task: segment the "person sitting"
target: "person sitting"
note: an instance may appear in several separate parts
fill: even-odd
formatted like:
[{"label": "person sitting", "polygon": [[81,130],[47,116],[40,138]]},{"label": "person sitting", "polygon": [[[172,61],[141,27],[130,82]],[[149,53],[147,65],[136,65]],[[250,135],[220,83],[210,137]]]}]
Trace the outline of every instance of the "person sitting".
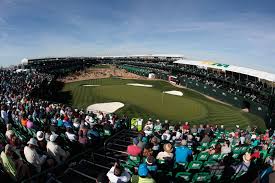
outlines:
[{"label": "person sitting", "polygon": [[153,133],[153,125],[151,121],[148,121],[144,128],[145,137],[146,136],[151,136]]},{"label": "person sitting", "polygon": [[49,155],[55,159],[58,164],[60,164],[66,160],[70,154],[71,153],[67,152],[64,150],[62,148],[58,143],[59,142],[58,140],[58,136],[57,134],[53,134],[50,136],[50,140],[51,141],[47,142],[47,147],[46,145],[48,155]]},{"label": "person sitting", "polygon": [[131,182],[134,183],[156,183],[156,182],[151,176],[149,173],[149,171],[146,164],[140,164],[138,170],[138,175],[133,175],[131,179]]},{"label": "person sitting", "polygon": [[130,145],[127,147],[127,151],[128,155],[133,156],[139,156],[141,153],[142,149],[136,145],[139,143],[139,142],[137,138],[134,138],[133,141],[133,145]]},{"label": "person sitting", "polygon": [[31,116],[29,116],[27,120],[26,127],[30,129],[34,128],[34,125],[31,119]]},{"label": "person sitting", "polygon": [[73,142],[77,141],[77,137],[73,132],[72,128],[67,127],[69,128],[65,129],[67,130],[65,133],[68,139],[72,142]]},{"label": "person sitting", "polygon": [[231,149],[229,140],[225,140],[223,145],[221,149],[221,154],[227,154],[231,153]]},{"label": "person sitting", "polygon": [[258,146],[254,148],[254,151],[251,155],[251,159],[259,159],[260,158],[260,154],[259,147]]},{"label": "person sitting", "polygon": [[243,162],[242,162],[239,164],[235,166],[231,166],[234,170],[235,174],[237,174],[243,172],[247,172],[249,168],[251,161],[251,154],[247,152],[247,154],[246,152],[243,156]]},{"label": "person sitting", "polygon": [[13,152],[13,149],[11,145],[7,144],[5,147],[5,150],[1,152],[1,163],[3,166],[5,170],[10,176],[12,179],[16,181],[31,177],[30,171],[27,165],[23,163],[23,161],[17,156],[15,152]]},{"label": "person sitting", "polygon": [[118,163],[116,162],[112,168],[111,168],[107,174],[108,180],[109,178],[110,183],[126,183],[130,181],[131,177],[129,173]]},{"label": "person sitting", "polygon": [[14,135],[14,131],[12,129],[12,124],[7,124],[6,127],[7,127],[7,131],[6,131],[5,135],[8,141],[10,141],[12,136]]},{"label": "person sitting", "polygon": [[142,154],[144,158],[148,158],[146,157],[151,156],[153,155],[153,149],[152,151],[153,144],[151,143],[147,143],[149,144],[146,144],[143,150],[143,153]]},{"label": "person sitting", "polygon": [[220,154],[221,152],[221,145],[220,144],[216,144],[214,148],[212,147],[211,147],[203,152],[208,152],[210,155],[215,154]]},{"label": "person sitting", "polygon": [[180,145],[175,147],[176,151],[175,150],[176,163],[184,163],[188,162],[189,155],[190,157],[192,154],[192,150],[190,150],[187,146],[186,148],[187,142],[186,140],[182,140]]},{"label": "person sitting", "polygon": [[154,157],[152,156],[148,156],[146,159],[146,164],[149,171],[151,175],[155,175],[157,172],[158,168]]},{"label": "person sitting", "polygon": [[23,114],[23,116],[21,120],[21,122],[22,126],[27,127],[27,122],[28,120],[25,114]]},{"label": "person sitting", "polygon": [[209,143],[211,140],[208,134],[206,133],[202,139],[200,143],[202,144],[205,143]]},{"label": "person sitting", "polygon": [[156,159],[161,160],[173,159],[173,155],[174,156],[172,152],[173,152],[173,148],[171,144],[170,143],[164,144],[163,148],[165,150],[163,151],[158,153],[157,157],[156,158]]},{"label": "person sitting", "polygon": [[46,143],[47,145],[45,138],[44,137],[44,133],[42,131],[38,131],[36,135],[37,141],[38,146],[41,151],[46,152]]},{"label": "person sitting", "polygon": [[85,145],[88,143],[88,139],[86,135],[85,136],[83,130],[79,130],[79,135],[78,140],[80,144]]},{"label": "person sitting", "polygon": [[168,130],[167,130],[162,134],[161,139],[164,141],[169,141],[171,137],[170,131]]},{"label": "person sitting", "polygon": [[34,166],[35,169],[37,173],[41,172],[41,167],[45,162],[47,158],[47,156],[45,155],[39,156],[35,148],[38,147],[37,141],[33,138],[32,138],[27,142],[28,146],[25,146],[24,150],[24,154],[26,159],[30,164]]}]

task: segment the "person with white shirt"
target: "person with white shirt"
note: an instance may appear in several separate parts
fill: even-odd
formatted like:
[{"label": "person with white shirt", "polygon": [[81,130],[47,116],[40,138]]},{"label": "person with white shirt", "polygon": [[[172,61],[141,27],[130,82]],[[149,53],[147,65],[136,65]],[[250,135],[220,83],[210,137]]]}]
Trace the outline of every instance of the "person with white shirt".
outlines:
[{"label": "person with white shirt", "polygon": [[110,183],[126,183],[130,181],[131,177],[131,176],[120,164],[116,163],[115,164],[112,168],[111,168],[107,174],[107,176],[109,179]]},{"label": "person with white shirt", "polygon": [[7,130],[5,134],[5,135],[9,141],[10,139],[11,141],[12,136],[14,135],[14,131],[12,129],[12,125],[11,124],[7,124]]},{"label": "person with white shirt", "polygon": [[48,155],[54,158],[58,164],[59,164],[66,160],[70,154],[71,153],[67,152],[60,147],[57,143],[57,141],[58,135],[53,133],[50,137],[50,141],[47,142],[47,147],[46,145]]},{"label": "person with white shirt", "polygon": [[172,160],[174,155],[173,155],[172,151],[173,153],[173,148],[171,144],[169,143],[165,144],[164,144],[163,148],[164,150],[163,152],[159,152],[156,158],[156,159],[160,160],[164,160],[168,159]]},{"label": "person with white shirt", "polygon": [[41,167],[45,162],[47,158],[47,156],[45,155],[39,156],[35,148],[39,146],[38,145],[36,139],[32,138],[27,142],[28,146],[25,146],[24,149],[24,153],[26,160],[36,168],[36,170],[38,173],[41,172]]},{"label": "person with white shirt", "polygon": [[7,123],[8,125],[9,119],[8,120],[8,115],[7,111],[6,111],[4,106],[2,106],[1,109],[1,119],[2,117],[4,121],[6,125]]},{"label": "person with white shirt", "polygon": [[73,132],[71,128],[67,128],[67,131],[65,133],[68,139],[72,142],[73,142],[77,141],[77,137]]}]

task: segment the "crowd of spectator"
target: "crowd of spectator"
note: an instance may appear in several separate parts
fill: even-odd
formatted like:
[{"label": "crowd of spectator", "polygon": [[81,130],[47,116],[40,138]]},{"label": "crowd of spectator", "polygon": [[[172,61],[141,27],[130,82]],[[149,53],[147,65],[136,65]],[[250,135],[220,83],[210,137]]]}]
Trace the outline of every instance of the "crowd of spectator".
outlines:
[{"label": "crowd of spectator", "polygon": [[140,132],[136,138],[133,138],[133,144],[127,147],[128,159],[126,163],[118,162],[111,168],[107,174],[100,175],[99,179],[108,182],[114,183],[121,182],[144,183],[167,182],[236,182],[253,182],[270,183],[275,181],[275,161],[274,157],[275,141],[275,135],[274,130],[269,129],[262,133],[258,131],[257,127],[251,127],[249,126],[245,129],[241,129],[237,124],[235,129],[229,130],[225,129],[224,126],[206,125],[192,126],[187,122],[182,125],[171,125],[167,120],[162,124],[159,120],[155,121],[149,120],[145,125],[143,131]]},{"label": "crowd of spectator", "polygon": [[177,75],[179,80],[187,79],[202,83],[213,87],[213,89],[218,88],[222,89],[231,93],[235,95],[243,96],[243,97],[256,102],[260,104],[267,105],[269,104],[269,96],[272,92],[274,93],[272,86],[267,84],[266,82],[258,81],[258,79],[256,78],[247,77],[243,75],[235,75],[238,73],[229,73],[214,71],[209,71],[203,68],[199,68],[195,66],[185,65],[174,65],[168,62],[151,63],[143,62],[123,61],[118,64],[122,64],[130,66],[137,67],[150,70],[152,72],[160,74],[166,74]]},{"label": "crowd of spectator", "polygon": [[0,136],[1,168],[2,176],[6,175],[14,181],[20,181],[31,177],[45,170],[62,164],[70,157],[80,152],[99,142],[102,137],[111,135],[116,130],[122,128],[126,125],[126,118],[118,118],[115,114],[111,115],[105,115],[102,113],[95,114],[91,112],[87,114],[84,110],[74,109],[71,107],[60,104],[56,104],[38,99],[41,96],[35,96],[33,92],[41,87],[48,87],[45,85],[45,79],[50,82],[53,76],[32,71],[24,72],[17,72],[13,70],[0,70],[0,95],[1,105]]}]

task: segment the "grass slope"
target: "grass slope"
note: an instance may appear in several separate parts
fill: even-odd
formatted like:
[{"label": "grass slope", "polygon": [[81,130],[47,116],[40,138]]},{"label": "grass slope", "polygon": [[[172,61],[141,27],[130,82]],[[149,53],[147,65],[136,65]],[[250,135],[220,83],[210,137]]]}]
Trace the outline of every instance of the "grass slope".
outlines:
[{"label": "grass slope", "polygon": [[[256,125],[259,127],[264,128],[264,121],[259,117],[255,115],[242,112],[240,109],[222,104],[211,100],[196,92],[186,89],[182,89],[175,87],[164,81],[131,80],[116,78],[110,78],[106,79],[101,79],[82,81],[65,84],[63,91],[69,91],[72,95],[72,100],[68,102],[70,105],[81,108],[85,108],[94,103],[107,102],[121,102],[126,105],[116,113],[120,115],[125,114],[131,117],[140,117],[146,119],[150,117],[154,118],[158,118],[162,120],[167,119],[175,122],[190,121],[194,124],[206,123],[219,124],[223,124],[227,127],[232,127],[238,124],[242,127],[246,127],[248,125]],[[181,91],[185,94],[182,96],[175,96],[167,94],[163,94],[162,91],[168,91],[173,90]],[[125,85],[128,83],[134,83],[149,84],[153,85],[153,88],[149,88],[132,86]],[[86,84],[95,85],[102,85],[95,87],[82,87]]]}]

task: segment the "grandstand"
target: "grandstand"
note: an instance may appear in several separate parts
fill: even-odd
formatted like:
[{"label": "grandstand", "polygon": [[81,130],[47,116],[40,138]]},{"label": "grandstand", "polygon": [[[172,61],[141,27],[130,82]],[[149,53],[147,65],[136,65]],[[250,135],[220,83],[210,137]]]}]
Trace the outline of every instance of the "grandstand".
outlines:
[{"label": "grandstand", "polygon": [[[97,182],[100,178],[102,182],[175,182],[251,182],[257,180],[266,181],[275,169],[274,151],[275,145],[274,120],[274,86],[275,78],[273,74],[258,71],[229,65],[206,62],[191,61],[179,55],[134,55],[136,56],[102,57],[76,57],[23,59],[19,69],[4,69],[0,71],[1,83],[0,97],[1,101],[0,142],[1,158],[0,177],[2,182]],[[244,128],[237,126],[228,130],[222,125],[208,124],[194,125],[186,122],[182,125],[156,119],[148,119],[142,124],[142,119],[130,119],[125,115],[119,116],[114,113],[110,114],[88,112],[57,101],[51,101],[57,97],[63,97],[57,94],[62,87],[59,79],[90,67],[94,67],[99,64],[111,64],[128,71],[146,77],[153,72],[157,79],[166,80],[211,96],[265,118],[267,127],[264,131],[259,130],[256,126]]]}]

